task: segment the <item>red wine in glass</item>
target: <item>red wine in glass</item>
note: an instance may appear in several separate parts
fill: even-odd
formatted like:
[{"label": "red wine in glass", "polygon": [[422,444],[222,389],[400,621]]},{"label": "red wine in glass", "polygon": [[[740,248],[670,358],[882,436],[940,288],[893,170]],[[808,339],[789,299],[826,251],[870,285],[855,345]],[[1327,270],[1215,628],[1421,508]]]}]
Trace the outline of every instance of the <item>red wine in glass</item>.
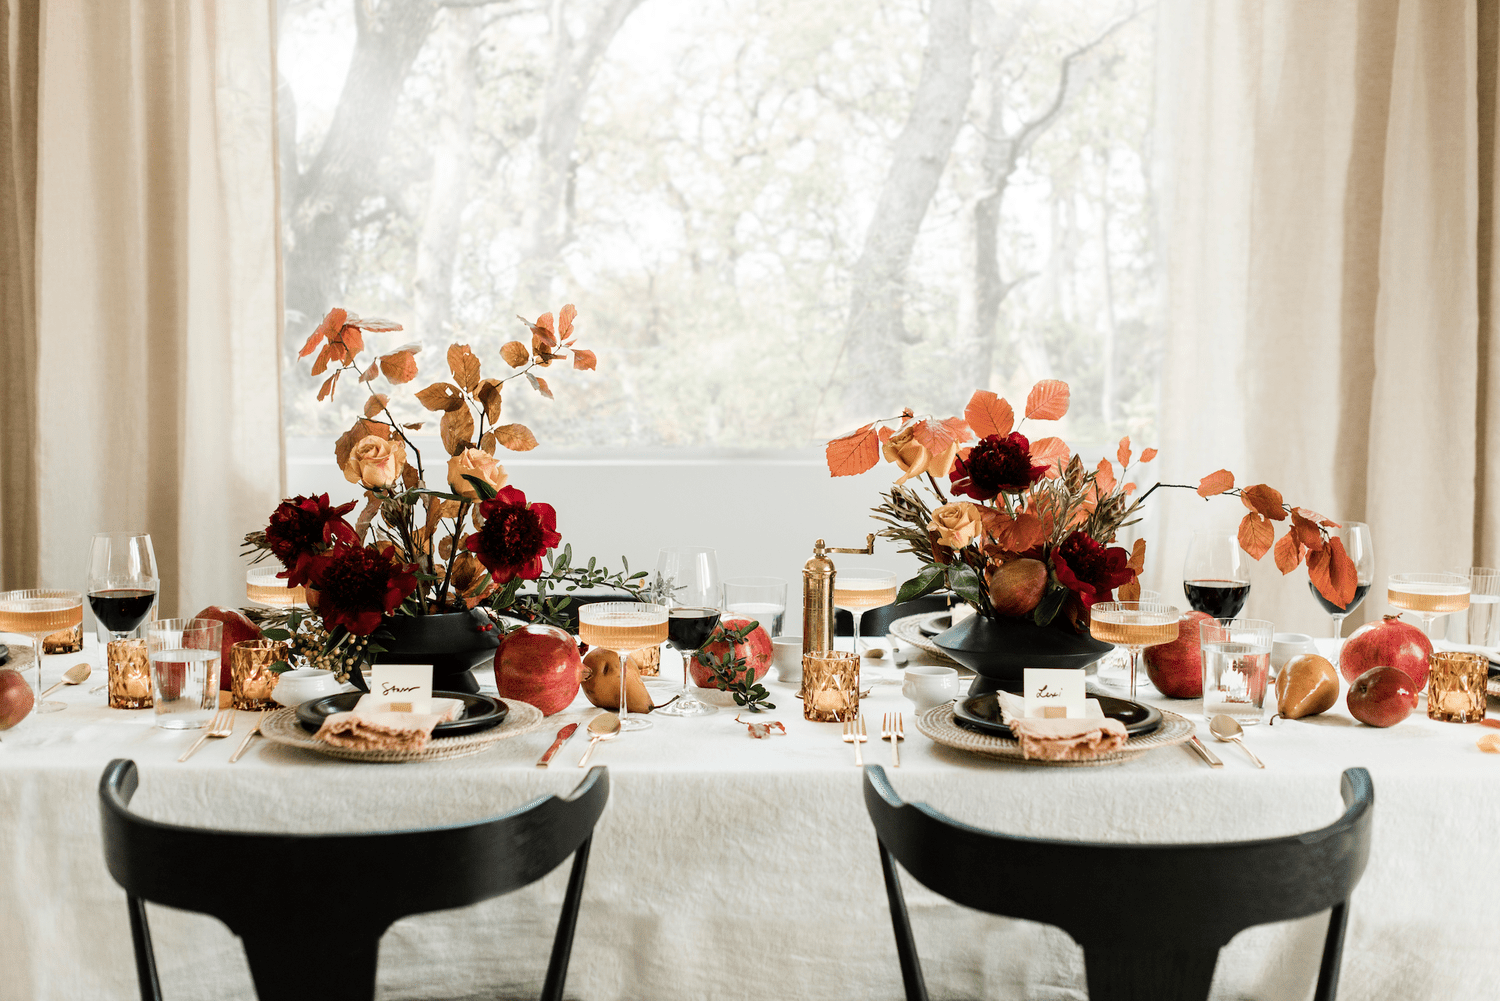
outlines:
[{"label": "red wine in glass", "polygon": [[133,588],[116,588],[89,592],[87,597],[91,609],[98,620],[113,634],[127,633],[136,629],[149,613],[156,596],[156,590]]},{"label": "red wine in glass", "polygon": [[721,609],[705,607],[673,607],[668,612],[668,644],[686,656],[690,656],[702,647],[712,634],[721,617]]},{"label": "red wine in glass", "polygon": [[1354,595],[1348,607],[1341,608],[1323,595],[1310,580],[1309,587],[1313,595],[1329,615],[1343,616],[1351,613],[1358,608],[1372,586],[1370,582],[1360,582],[1356,584]]},{"label": "red wine in glass", "polygon": [[1250,589],[1249,582],[1227,580],[1186,580],[1183,586],[1190,608],[1217,618],[1233,618],[1238,617],[1247,600]]}]

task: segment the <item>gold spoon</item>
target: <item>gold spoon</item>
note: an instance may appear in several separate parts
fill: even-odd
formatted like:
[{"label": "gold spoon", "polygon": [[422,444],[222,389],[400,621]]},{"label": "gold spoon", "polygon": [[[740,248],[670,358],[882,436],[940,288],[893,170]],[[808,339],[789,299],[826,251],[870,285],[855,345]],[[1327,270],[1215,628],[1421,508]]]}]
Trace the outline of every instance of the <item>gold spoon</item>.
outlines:
[{"label": "gold spoon", "polygon": [[620,721],[618,715],[608,712],[602,712],[594,717],[589,723],[588,728],[590,735],[590,744],[579,762],[578,768],[586,767],[597,744],[617,737],[620,731]]},{"label": "gold spoon", "polygon": [[59,687],[77,685],[88,679],[91,673],[91,665],[86,662],[81,662],[66,670],[61,680],[43,692],[39,699],[44,699]]},{"label": "gold spoon", "polygon": [[1220,741],[1237,743],[1260,769],[1264,769],[1265,765],[1242,740],[1243,729],[1239,722],[1227,715],[1220,714],[1212,717],[1210,724],[1210,729],[1214,736]]}]

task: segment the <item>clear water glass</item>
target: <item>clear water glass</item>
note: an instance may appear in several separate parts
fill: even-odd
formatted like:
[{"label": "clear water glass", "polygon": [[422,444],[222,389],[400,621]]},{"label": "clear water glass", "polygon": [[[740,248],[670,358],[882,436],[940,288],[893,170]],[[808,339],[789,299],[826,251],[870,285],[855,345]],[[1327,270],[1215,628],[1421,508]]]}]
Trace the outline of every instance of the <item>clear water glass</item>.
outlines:
[{"label": "clear water glass", "polygon": [[1208,720],[1219,714],[1228,715],[1242,725],[1253,725],[1260,722],[1269,678],[1270,658],[1275,629],[1273,623],[1266,620],[1235,618],[1201,622],[1199,627],[1203,669],[1203,719]]},{"label": "clear water glass", "polygon": [[758,621],[770,637],[782,636],[787,598],[788,581],[773,577],[739,577],[724,580],[724,609],[727,615]]},{"label": "clear water glass", "polygon": [[1453,570],[1454,574],[1467,577],[1470,582],[1470,602],[1466,615],[1466,642],[1471,645],[1487,647],[1500,646],[1500,569],[1481,567],[1470,567]]},{"label": "clear water glass", "polygon": [[147,627],[147,646],[151,673],[156,726],[168,729],[197,729],[207,726],[218,710],[222,629],[222,623],[216,620],[176,618],[154,621]]}]

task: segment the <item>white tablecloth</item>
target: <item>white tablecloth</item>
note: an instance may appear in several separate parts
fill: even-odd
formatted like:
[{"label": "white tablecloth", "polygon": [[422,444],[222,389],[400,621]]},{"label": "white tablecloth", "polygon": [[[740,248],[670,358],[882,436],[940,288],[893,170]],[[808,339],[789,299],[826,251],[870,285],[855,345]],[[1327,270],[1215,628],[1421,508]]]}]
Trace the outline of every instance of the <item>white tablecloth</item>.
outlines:
[{"label": "white tablecloth", "polygon": [[[613,795],[596,834],[567,994],[586,999],[899,998],[901,985],[875,843],[862,803],[860,777],[837,726],[805,723],[791,688],[772,682],[771,691],[790,735],[753,741],[731,711],[694,719],[657,718],[654,729],[603,745],[595,760],[610,767]],[[1111,768],[1056,769],[984,761],[935,746],[908,724],[901,769],[889,771],[899,792],[973,824],[1034,836],[1129,841],[1227,840],[1280,835],[1322,826],[1339,814],[1338,775],[1353,764],[1370,769],[1376,792],[1374,845],[1369,867],[1353,901],[1340,997],[1347,999],[1493,999],[1500,990],[1495,883],[1500,869],[1500,758],[1476,750],[1479,727],[1434,723],[1417,714],[1389,731],[1356,725],[1340,705],[1322,718],[1252,728],[1247,736],[1269,767],[1260,772],[1232,745],[1214,745],[1227,767],[1211,771],[1184,748],[1169,748]],[[142,772],[134,807],[155,819],[235,828],[292,831],[368,830],[478,819],[577,784],[578,737],[549,770],[533,764],[561,723],[586,717],[581,704],[540,730],[468,759],[428,764],[359,765],[260,742],[239,764],[225,764],[238,738],[211,743],[185,765],[174,760],[193,735],[153,729],[151,712],[109,711],[89,684],[60,692],[67,711],[28,719],[0,740],[0,999],[126,999],[136,990],[125,901],[103,865],[96,801],[98,775],[111,757],[132,757]],[[472,908],[402,920],[382,940],[380,980],[383,998],[536,996],[566,878],[566,866],[532,888]],[[992,917],[950,905],[907,880],[916,934],[933,997],[1078,998],[1084,994],[1080,951],[1057,929]],[[157,953],[168,998],[250,998],[250,981],[237,940],[214,919],[151,907]],[[1309,995],[1326,921],[1322,917],[1244,932],[1221,956],[1215,998],[1297,998]],[[327,859],[330,882],[317,886],[285,885],[270,859],[223,859],[202,874],[273,896],[283,907],[286,947],[340,956],[335,858]],[[1174,887],[1122,884],[1108,904],[1133,923],[1174,905]],[[864,707],[874,727],[883,712],[912,709],[889,685],[876,690]],[[49,681],[78,658],[62,656],[44,665]],[[872,741],[867,759],[889,765],[888,746]],[[1159,702],[1192,716],[1194,702]]]}]

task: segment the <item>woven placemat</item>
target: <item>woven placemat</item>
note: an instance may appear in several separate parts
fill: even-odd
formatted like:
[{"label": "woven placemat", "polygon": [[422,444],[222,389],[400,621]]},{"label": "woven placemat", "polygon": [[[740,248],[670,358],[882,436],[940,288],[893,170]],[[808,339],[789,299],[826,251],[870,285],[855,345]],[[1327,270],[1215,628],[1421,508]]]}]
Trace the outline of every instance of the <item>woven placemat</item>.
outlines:
[{"label": "woven placemat", "polygon": [[1161,710],[1163,722],[1153,733],[1129,738],[1123,749],[1086,760],[1055,761],[1025,758],[1016,740],[972,731],[958,724],[951,704],[936,707],[917,716],[918,729],[936,743],[959,750],[1016,763],[1063,767],[1085,767],[1113,764],[1133,759],[1153,750],[1186,742],[1195,733],[1195,724],[1183,716],[1167,710]]},{"label": "woven placemat", "polygon": [[937,646],[930,637],[920,632],[920,626],[936,618],[951,616],[950,611],[941,611],[916,614],[896,619],[888,625],[888,631],[899,639],[926,652],[947,663],[953,664],[957,663]]},{"label": "woven placemat", "polygon": [[293,708],[283,708],[272,713],[261,723],[261,732],[266,739],[276,743],[305,749],[345,760],[380,763],[394,763],[441,760],[470,756],[483,752],[498,742],[527,733],[538,728],[544,720],[543,712],[531,705],[517,700],[503,699],[509,710],[506,720],[497,726],[477,733],[432,739],[424,749],[411,751],[367,750],[336,747],[318,740],[301,725]]}]

